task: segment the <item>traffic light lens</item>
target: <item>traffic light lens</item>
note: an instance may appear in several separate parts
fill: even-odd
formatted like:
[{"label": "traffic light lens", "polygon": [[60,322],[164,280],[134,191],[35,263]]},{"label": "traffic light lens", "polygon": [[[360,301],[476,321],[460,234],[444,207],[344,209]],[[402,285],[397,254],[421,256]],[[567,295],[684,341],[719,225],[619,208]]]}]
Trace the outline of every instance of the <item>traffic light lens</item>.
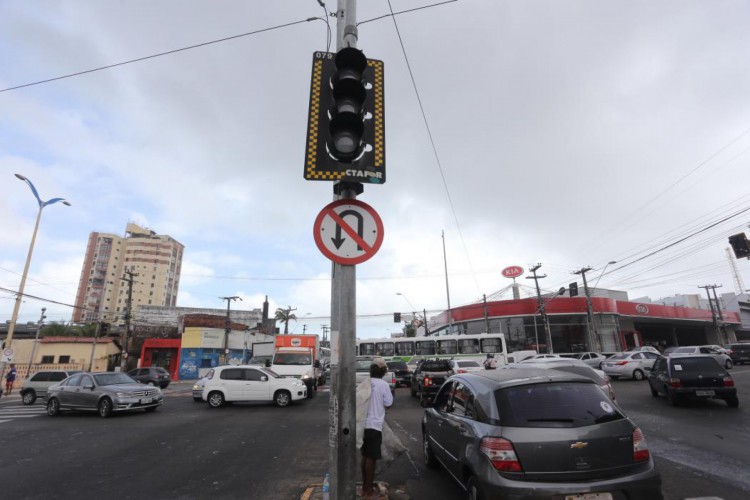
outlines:
[{"label": "traffic light lens", "polygon": [[330,124],[330,137],[331,143],[329,148],[334,156],[340,160],[352,160],[358,156],[362,145],[362,136],[364,129],[364,125],[358,114],[352,113],[342,113],[334,116]]}]

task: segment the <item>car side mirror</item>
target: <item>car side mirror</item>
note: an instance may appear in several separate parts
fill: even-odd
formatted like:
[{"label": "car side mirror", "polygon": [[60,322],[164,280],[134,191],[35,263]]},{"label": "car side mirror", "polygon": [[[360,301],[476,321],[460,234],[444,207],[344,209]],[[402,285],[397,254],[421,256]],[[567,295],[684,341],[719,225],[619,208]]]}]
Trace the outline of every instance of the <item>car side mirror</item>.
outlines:
[{"label": "car side mirror", "polygon": [[92,390],[94,389],[94,385],[92,384],[85,384],[84,386],[83,384],[83,389],[87,389]]},{"label": "car side mirror", "polygon": [[271,367],[272,365],[270,360],[266,359],[265,362],[265,366],[267,367]]},{"label": "car side mirror", "polygon": [[264,382],[268,381],[268,377],[266,376],[261,376],[260,380]]}]

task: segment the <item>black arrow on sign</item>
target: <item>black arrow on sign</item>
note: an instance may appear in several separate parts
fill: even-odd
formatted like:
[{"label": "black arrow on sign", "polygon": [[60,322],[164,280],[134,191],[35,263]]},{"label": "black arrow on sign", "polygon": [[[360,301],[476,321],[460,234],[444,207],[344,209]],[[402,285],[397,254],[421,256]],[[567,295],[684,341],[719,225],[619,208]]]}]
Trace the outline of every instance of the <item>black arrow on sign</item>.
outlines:
[{"label": "black arrow on sign", "polygon": [[[363,216],[358,211],[354,210],[345,210],[338,214],[342,220],[348,215],[354,215],[357,219],[357,233],[361,240],[363,238],[364,222]],[[336,226],[335,237],[331,239],[336,248],[340,250],[340,246],[346,241],[346,238],[342,238],[341,235],[342,230],[341,225],[337,224]],[[357,248],[358,252],[363,250],[358,243]]]}]

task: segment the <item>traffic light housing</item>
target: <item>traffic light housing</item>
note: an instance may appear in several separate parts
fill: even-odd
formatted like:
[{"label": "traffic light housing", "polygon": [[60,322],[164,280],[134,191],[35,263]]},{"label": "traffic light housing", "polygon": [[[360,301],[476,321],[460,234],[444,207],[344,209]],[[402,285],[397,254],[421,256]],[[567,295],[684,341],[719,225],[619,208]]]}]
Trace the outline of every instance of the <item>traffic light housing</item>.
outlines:
[{"label": "traffic light housing", "polygon": [[369,59],[358,49],[347,47],[335,53],[317,52],[313,54],[313,59],[304,179],[309,180],[323,180],[378,184],[385,183],[384,85],[383,80],[383,62]]},{"label": "traffic light housing", "polygon": [[103,323],[100,323],[100,328],[99,333],[101,338],[102,337],[107,336],[109,332],[110,324],[105,322],[101,322]]},{"label": "traffic light housing", "polygon": [[734,252],[736,258],[746,258],[750,257],[750,244],[744,232],[730,236],[728,239],[731,246]]},{"label": "traffic light housing", "polygon": [[399,312],[395,312],[394,314],[393,312],[393,317],[394,323],[400,323],[401,321],[401,313]]},{"label": "traffic light housing", "polygon": [[569,284],[569,292],[570,297],[578,296],[578,287],[577,282],[574,282]]}]

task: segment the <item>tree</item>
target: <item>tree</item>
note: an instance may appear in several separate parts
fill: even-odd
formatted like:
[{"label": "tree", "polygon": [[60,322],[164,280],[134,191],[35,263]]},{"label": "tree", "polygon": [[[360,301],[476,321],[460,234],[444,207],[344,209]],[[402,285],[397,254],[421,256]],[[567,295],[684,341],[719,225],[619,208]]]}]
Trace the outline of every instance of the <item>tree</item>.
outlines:
[{"label": "tree", "polygon": [[40,332],[40,337],[68,336],[71,336],[71,328],[68,324],[64,323],[51,322],[50,324],[43,326]]},{"label": "tree", "polygon": [[98,325],[97,323],[86,323],[88,324],[79,325],[71,329],[71,335],[74,336],[88,337],[92,337],[96,336]]},{"label": "tree", "polygon": [[277,308],[275,312],[275,320],[284,323],[284,334],[288,334],[288,325],[289,321],[297,319],[295,314],[291,311],[297,310],[290,307],[289,305],[287,309]]}]

